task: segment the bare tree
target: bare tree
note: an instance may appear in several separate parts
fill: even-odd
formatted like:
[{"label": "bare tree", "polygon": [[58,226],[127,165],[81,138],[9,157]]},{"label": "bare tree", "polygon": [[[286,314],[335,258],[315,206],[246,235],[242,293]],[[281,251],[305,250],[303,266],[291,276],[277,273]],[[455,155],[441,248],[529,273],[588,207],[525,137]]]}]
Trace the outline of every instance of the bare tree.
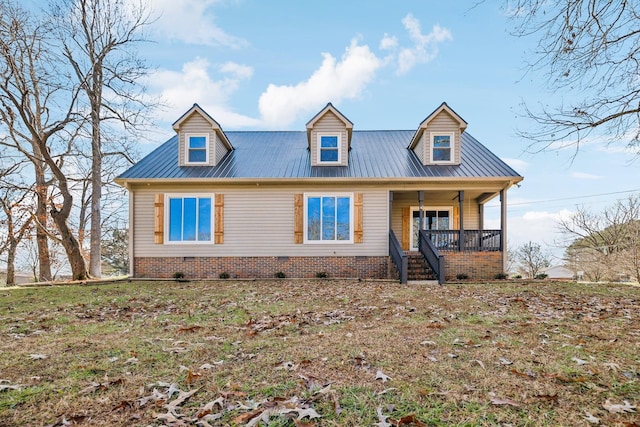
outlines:
[{"label": "bare tree", "polygon": [[[121,0],[61,0],[53,5],[53,14],[58,22],[65,56],[71,65],[88,103],[91,145],[90,216],[90,242],[89,271],[93,277],[101,276],[101,246],[102,230],[101,205],[103,174],[103,159],[105,155],[103,137],[103,122],[114,119],[123,129],[135,132],[145,121],[142,107],[146,106],[140,79],[148,73],[148,68],[135,54],[135,45],[145,40],[142,33],[145,26],[149,24],[149,13],[144,3]],[[118,149],[117,153],[128,157],[125,150]]]},{"label": "bare tree", "polygon": [[624,0],[563,0],[559,1],[533,0],[514,0],[506,2],[508,9],[516,23],[515,34],[521,36],[535,35],[539,39],[530,67],[535,70],[545,72],[550,89],[563,94],[565,99],[576,99],[554,107],[541,105],[537,107],[525,106],[525,114],[541,125],[531,132],[521,132],[533,142],[530,148],[541,152],[559,141],[564,147],[573,146],[576,155],[580,146],[594,131],[599,130],[593,136],[608,136],[606,143],[622,144],[640,156],[640,128],[638,120],[640,113],[640,79],[640,2]]},{"label": "bare tree", "polygon": [[31,230],[33,223],[33,217],[23,204],[26,198],[30,196],[31,192],[20,191],[16,186],[8,186],[0,189],[0,208],[4,216],[0,221],[6,233],[4,244],[0,248],[0,253],[6,253],[6,285],[11,286],[15,284],[15,267],[18,248],[23,239]]},{"label": "bare tree", "polygon": [[[21,153],[34,164],[46,167],[50,174],[50,181],[45,180],[45,184],[54,183],[59,193],[48,197],[50,214],[59,232],[59,237],[67,255],[74,279],[82,280],[89,277],[79,244],[68,223],[73,207],[73,197],[70,191],[64,167],[65,154],[69,153],[76,135],[77,117],[75,113],[77,91],[62,67],[52,39],[53,29],[49,21],[37,19],[9,0],[3,0],[0,5],[0,117],[4,123],[13,147]],[[42,188],[37,188],[39,198],[44,196]],[[46,222],[37,224],[43,229]]]},{"label": "bare tree", "polygon": [[540,244],[530,241],[518,247],[515,251],[515,259],[521,270],[527,277],[534,278],[540,274],[541,270],[551,265],[551,256],[542,249]]},{"label": "bare tree", "polygon": [[619,200],[599,213],[592,212],[583,207],[578,207],[576,213],[567,219],[560,221],[559,228],[561,232],[573,240],[567,250],[567,254],[579,268],[583,270],[588,279],[596,281],[605,280],[615,280],[619,274],[626,274],[638,278],[638,266],[640,266],[640,252],[637,248],[640,244],[640,196],[632,195],[626,199]]}]

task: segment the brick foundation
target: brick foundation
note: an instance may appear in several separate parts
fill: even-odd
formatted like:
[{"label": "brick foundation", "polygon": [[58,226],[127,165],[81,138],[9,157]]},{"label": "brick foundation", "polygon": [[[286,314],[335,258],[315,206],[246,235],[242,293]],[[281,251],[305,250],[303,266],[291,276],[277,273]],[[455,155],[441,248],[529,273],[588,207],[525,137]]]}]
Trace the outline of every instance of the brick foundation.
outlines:
[{"label": "brick foundation", "polygon": [[233,278],[273,278],[277,272],[282,272],[289,278],[314,278],[320,272],[326,272],[328,277],[375,279],[385,279],[390,277],[390,258],[386,256],[350,256],[348,257],[135,257],[134,262],[134,277],[149,278],[171,278],[177,272],[183,272],[188,279],[209,278],[219,278],[221,273],[226,272]]},{"label": "brick foundation", "polygon": [[496,278],[496,275],[503,272],[502,256],[502,252],[479,251],[475,252],[463,251],[465,252],[443,252],[445,263],[445,272],[446,280],[455,280],[458,274],[466,274],[471,280],[491,280]]}]

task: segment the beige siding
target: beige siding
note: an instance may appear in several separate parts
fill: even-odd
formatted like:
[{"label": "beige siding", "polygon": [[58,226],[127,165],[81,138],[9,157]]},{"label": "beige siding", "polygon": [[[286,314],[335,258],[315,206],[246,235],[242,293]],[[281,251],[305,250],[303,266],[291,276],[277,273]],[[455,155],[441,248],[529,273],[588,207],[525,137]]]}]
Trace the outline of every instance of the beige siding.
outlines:
[{"label": "beige siding", "polygon": [[215,161],[214,165],[217,165],[228,152],[229,151],[221,138],[216,135],[214,147],[215,147],[214,151],[215,155]]},{"label": "beige siding", "polygon": [[[212,127],[210,122],[203,117],[199,113],[194,113],[181,124],[179,134],[179,165],[184,166],[186,161],[185,156],[185,134],[207,134],[209,137],[209,165],[215,165],[220,154],[216,152],[216,146],[225,147],[220,143],[216,143],[217,139],[215,131]],[[223,156],[225,154],[226,150],[222,155]]]},{"label": "beige siding", "polygon": [[425,157],[425,150],[424,137],[421,137],[413,150],[416,155],[422,163],[422,164],[426,164]]},{"label": "beige siding", "polygon": [[454,133],[454,163],[459,164],[460,162],[460,140],[461,136],[459,124],[454,118],[445,111],[441,111],[438,115],[431,120],[425,130],[423,135],[424,147],[424,164],[428,164],[432,162],[431,153],[431,133]]},{"label": "beige siding", "polygon": [[345,124],[334,114],[329,111],[315,123],[311,135],[311,148],[310,152],[311,156],[311,166],[319,166],[318,157],[318,135],[325,134],[340,134],[341,154],[340,165],[344,166],[348,166],[348,137]]},{"label": "beige siding", "polygon": [[255,256],[382,256],[388,255],[388,194],[387,190],[348,188],[334,188],[320,192],[363,192],[363,244],[294,244],[294,194],[319,191],[312,188],[269,189],[261,186],[259,190],[253,188],[237,189],[239,188],[216,189],[204,187],[190,188],[193,192],[224,193],[224,243],[220,245],[207,244],[192,245],[184,244],[162,245],[153,243],[153,205],[155,193],[181,192],[176,186],[150,189],[140,189],[135,191],[134,221],[136,228],[134,239],[135,256],[155,257],[160,256]]}]

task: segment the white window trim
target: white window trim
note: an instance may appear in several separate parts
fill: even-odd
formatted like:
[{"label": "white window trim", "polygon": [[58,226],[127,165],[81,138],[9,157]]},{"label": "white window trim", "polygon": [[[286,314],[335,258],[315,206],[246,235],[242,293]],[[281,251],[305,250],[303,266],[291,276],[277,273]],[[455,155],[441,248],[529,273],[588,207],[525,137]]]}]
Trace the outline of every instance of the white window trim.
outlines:
[{"label": "white window trim", "polygon": [[[449,215],[450,223],[450,229],[453,229],[453,206],[423,206],[422,211],[448,211]],[[410,227],[411,227],[409,236],[410,238],[410,251],[418,251],[418,249],[414,248],[413,225],[413,216],[414,212],[418,212],[420,210],[419,206],[410,206]],[[438,133],[437,135],[442,135],[442,133]]]},{"label": "white window trim", "polygon": [[[164,245],[213,245],[215,240],[215,193],[165,193],[164,198]],[[170,205],[169,200],[172,198],[193,198],[202,198],[202,197],[211,199],[211,240],[205,241],[173,241],[169,240],[170,222]]]},{"label": "white window trim", "polygon": [[[304,193],[303,234],[303,243],[313,245],[317,244],[321,245],[334,244],[342,245],[343,244],[354,244],[354,193]],[[349,240],[308,240],[308,197],[350,197],[350,210],[349,214],[350,232]]]},{"label": "white window trim", "polygon": [[[184,165],[208,165],[210,162],[211,151],[210,148],[211,145],[210,136],[208,133],[184,133]],[[189,142],[191,137],[205,137],[205,147],[206,153],[205,158],[207,159],[203,162],[189,162],[189,150],[190,146]]]},{"label": "white window trim", "polygon": [[[317,164],[322,165],[340,165],[342,162],[342,148],[341,133],[318,133],[317,138]],[[321,161],[321,152],[322,151],[321,144],[322,137],[337,137],[337,141],[338,159],[337,161]]]},{"label": "white window trim", "polygon": [[[428,145],[429,149],[429,156],[431,163],[436,164],[455,164],[455,148],[456,144],[454,132],[430,132]],[[435,161],[433,156],[434,146],[434,136],[450,136],[450,161]]]}]

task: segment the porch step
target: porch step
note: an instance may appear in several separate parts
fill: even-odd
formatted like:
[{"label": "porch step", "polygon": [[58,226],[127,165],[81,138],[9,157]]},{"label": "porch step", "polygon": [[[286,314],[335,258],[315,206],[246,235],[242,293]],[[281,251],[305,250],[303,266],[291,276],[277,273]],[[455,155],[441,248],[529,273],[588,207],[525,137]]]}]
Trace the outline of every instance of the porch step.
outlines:
[{"label": "porch step", "polygon": [[421,253],[409,253],[407,258],[408,264],[408,281],[425,281],[438,280],[424,258]]}]

